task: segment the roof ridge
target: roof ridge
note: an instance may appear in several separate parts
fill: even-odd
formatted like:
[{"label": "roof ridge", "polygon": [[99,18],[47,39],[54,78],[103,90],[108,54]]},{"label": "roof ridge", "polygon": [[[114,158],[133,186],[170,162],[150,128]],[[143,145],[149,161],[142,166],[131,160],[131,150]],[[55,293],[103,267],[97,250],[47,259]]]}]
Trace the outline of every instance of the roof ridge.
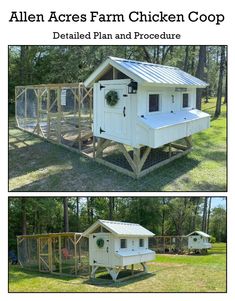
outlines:
[{"label": "roof ridge", "polygon": [[140,64],[150,65],[157,66],[161,68],[177,69],[180,70],[182,70],[177,67],[171,66],[160,64],[153,63],[149,62],[140,61],[128,59],[122,58],[117,57],[109,56],[110,59],[115,61],[119,60],[120,61],[125,61],[133,63]]},{"label": "roof ridge", "polygon": [[99,219],[100,222],[114,223],[117,224],[124,224],[137,225],[142,226],[140,224],[136,223],[125,222],[119,221],[115,221],[107,220]]}]

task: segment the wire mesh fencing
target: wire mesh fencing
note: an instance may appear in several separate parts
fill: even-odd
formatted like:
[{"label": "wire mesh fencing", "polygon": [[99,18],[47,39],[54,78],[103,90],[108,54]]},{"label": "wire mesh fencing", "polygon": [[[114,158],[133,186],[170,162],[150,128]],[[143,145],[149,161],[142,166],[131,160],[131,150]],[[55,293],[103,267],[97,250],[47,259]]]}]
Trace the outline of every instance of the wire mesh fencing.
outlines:
[{"label": "wire mesh fencing", "polygon": [[76,84],[63,84],[27,86],[20,86],[15,88],[15,109],[17,126],[22,129],[35,134],[51,141],[81,150],[91,143],[92,133],[93,108],[92,89],[86,89],[82,83],[78,83]]}]

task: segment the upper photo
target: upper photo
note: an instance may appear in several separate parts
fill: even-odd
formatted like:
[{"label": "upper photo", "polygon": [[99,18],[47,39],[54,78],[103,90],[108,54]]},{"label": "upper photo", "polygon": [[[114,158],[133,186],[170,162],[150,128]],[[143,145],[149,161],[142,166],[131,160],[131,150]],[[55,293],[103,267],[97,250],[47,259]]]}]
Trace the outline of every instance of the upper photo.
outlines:
[{"label": "upper photo", "polygon": [[105,191],[149,191],[153,192],[166,191],[186,191],[223,192],[227,190],[227,47],[223,45],[213,46],[207,45],[133,46],[87,46],[11,45],[9,51],[9,191],[48,191],[94,192]]}]

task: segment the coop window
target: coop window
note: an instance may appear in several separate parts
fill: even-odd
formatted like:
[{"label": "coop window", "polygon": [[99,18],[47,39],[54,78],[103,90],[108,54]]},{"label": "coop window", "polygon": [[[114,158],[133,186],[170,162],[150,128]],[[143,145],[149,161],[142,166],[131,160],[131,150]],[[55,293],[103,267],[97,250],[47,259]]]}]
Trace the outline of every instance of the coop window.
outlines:
[{"label": "coop window", "polygon": [[127,247],[127,243],[126,239],[120,239],[120,248],[122,248],[122,249]]},{"label": "coop window", "polygon": [[139,239],[139,247],[144,247],[144,239]]},{"label": "coop window", "polygon": [[149,94],[149,112],[155,112],[160,110],[159,95],[160,94]]},{"label": "coop window", "polygon": [[186,93],[184,93],[183,96],[183,108],[185,108],[189,107],[189,95]]}]

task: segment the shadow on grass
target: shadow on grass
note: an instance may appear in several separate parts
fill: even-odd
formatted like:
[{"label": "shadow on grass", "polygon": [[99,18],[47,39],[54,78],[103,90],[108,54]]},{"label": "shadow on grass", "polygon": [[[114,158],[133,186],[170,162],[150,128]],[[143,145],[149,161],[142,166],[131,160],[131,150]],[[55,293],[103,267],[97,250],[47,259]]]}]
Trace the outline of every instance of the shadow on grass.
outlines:
[{"label": "shadow on grass", "polygon": [[75,277],[70,277],[62,275],[60,277],[60,275],[45,273],[31,270],[27,269],[24,269],[19,266],[13,266],[15,267],[9,266],[9,282],[15,283],[24,280],[32,279],[40,277],[51,279],[54,279],[66,281],[71,282],[69,281],[74,281]]},{"label": "shadow on grass", "polygon": [[[155,276],[155,273],[151,272],[149,273],[144,274],[140,275],[137,275],[134,277],[127,280],[123,280],[118,282],[114,282],[109,274],[106,274],[95,279],[87,279],[89,280],[82,282],[85,284],[93,285],[94,286],[105,287],[109,286],[110,287],[114,287],[118,288],[119,287],[123,287],[131,284],[136,283],[139,281],[145,280]],[[124,277],[129,276],[130,276],[130,273],[126,273],[125,271],[121,271],[119,275],[118,280],[119,280]]]},{"label": "shadow on grass", "polygon": [[[170,164],[165,166],[138,180],[133,179],[127,176],[121,174],[82,156],[64,149],[60,146],[54,145],[49,142],[43,140],[28,133],[23,132],[18,129],[13,129],[17,132],[9,136],[10,140],[9,161],[9,177],[11,180],[35,172],[39,172],[39,175],[29,179],[27,185],[23,179],[22,184],[18,182],[18,187],[11,190],[14,191],[149,191],[162,191],[163,187],[197,166],[199,161],[186,157],[178,159]],[[50,171],[52,165],[54,169],[51,175]],[[27,140],[32,141],[31,144],[27,143]],[[17,144],[22,142],[22,146]]]}]

